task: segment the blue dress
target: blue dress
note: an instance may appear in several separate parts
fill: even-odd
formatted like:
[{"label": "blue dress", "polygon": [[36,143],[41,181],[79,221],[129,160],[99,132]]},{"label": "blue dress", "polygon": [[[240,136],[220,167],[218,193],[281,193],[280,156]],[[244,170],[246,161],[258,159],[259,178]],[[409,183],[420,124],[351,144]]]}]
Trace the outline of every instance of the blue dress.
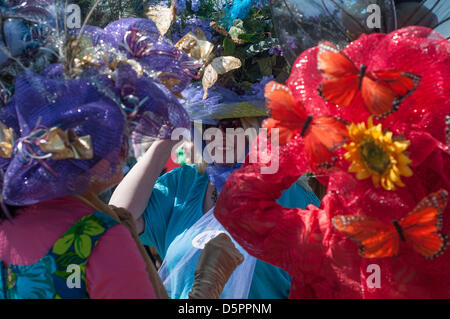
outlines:
[{"label": "blue dress", "polygon": [[[178,263],[192,244],[193,238],[186,238],[187,230],[203,216],[203,200],[209,181],[207,174],[199,174],[193,165],[183,165],[162,176],[157,180],[147,207],[143,215],[145,222],[145,229],[140,238],[144,245],[155,247],[161,257],[169,267]],[[248,298],[253,299],[279,299],[288,298],[289,294],[291,278],[285,271],[280,268],[258,260],[256,264]],[[309,203],[317,206],[321,203],[316,196],[296,183],[289,189],[284,192],[278,202],[284,206],[292,208],[305,208]],[[168,289],[169,297],[173,299],[187,299],[193,283],[196,264],[192,264],[184,274],[177,274],[180,283],[175,290]]]}]

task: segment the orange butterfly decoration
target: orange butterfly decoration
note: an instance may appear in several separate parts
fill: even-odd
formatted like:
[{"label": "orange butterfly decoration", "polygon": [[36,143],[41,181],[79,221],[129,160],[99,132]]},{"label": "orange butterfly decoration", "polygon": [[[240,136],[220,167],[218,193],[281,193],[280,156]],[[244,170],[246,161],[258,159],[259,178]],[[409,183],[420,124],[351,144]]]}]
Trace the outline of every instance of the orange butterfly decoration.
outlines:
[{"label": "orange butterfly decoration", "polygon": [[362,64],[359,70],[352,61],[332,44],[328,42],[321,42],[319,46],[318,63],[318,67],[322,74],[323,79],[319,85],[318,90],[323,99],[334,103],[339,106],[345,107],[350,105],[354,99],[356,95],[360,92],[366,108],[376,118],[385,117],[398,109],[401,102],[407,97],[414,92],[420,81],[420,76],[405,71],[391,70],[367,71],[367,66]]},{"label": "orange butterfly decoration", "polygon": [[398,221],[394,220],[391,224],[385,224],[376,219],[364,216],[344,215],[339,215],[332,218],[333,226],[340,232],[353,240],[360,245],[359,252],[360,256],[367,258],[378,258],[395,256],[399,254],[400,242],[402,241],[408,244],[418,253],[430,259],[441,255],[447,246],[447,236],[440,233],[442,226],[442,214],[447,203],[448,194],[446,190],[442,189],[429,195],[425,198],[405,217]]},{"label": "orange butterfly decoration", "polygon": [[298,133],[304,138],[305,150],[312,167],[329,167],[335,159],[332,153],[349,139],[345,121],[332,117],[320,117],[314,118],[307,114],[306,110],[302,104],[296,101],[288,87],[274,81],[270,81],[265,88],[266,107],[271,118],[265,120],[263,127],[267,128],[270,134],[271,130],[275,128],[279,129],[279,141],[280,145],[286,144],[291,139]]}]

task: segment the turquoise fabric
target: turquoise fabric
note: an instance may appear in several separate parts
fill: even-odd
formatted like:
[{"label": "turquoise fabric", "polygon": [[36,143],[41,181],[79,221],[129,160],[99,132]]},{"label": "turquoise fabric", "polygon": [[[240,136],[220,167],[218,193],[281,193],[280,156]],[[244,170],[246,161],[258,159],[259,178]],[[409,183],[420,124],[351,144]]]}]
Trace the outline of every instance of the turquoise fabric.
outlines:
[{"label": "turquoise fabric", "polygon": [[[199,174],[193,165],[184,165],[161,176],[156,183],[147,207],[143,215],[145,222],[145,229],[140,238],[144,245],[155,247],[161,258],[167,262],[169,269],[171,265],[175,266],[192,244],[193,238],[185,238],[186,231],[203,216],[203,199],[209,181],[207,174]],[[256,264],[249,295],[249,299],[277,299],[288,298],[291,278],[286,272],[279,268],[258,260]],[[319,201],[314,194],[305,190],[299,184],[294,184],[291,188],[285,191],[279,201],[282,206],[304,208],[309,204],[319,205]],[[183,288],[176,291],[167,290],[171,299],[186,299],[193,283],[194,275],[187,275],[179,279],[184,282],[175,286]],[[187,266],[191,268],[185,274],[194,274],[196,264]]]},{"label": "turquoise fabric", "polygon": [[[30,265],[5,265],[0,259],[0,299],[76,299],[89,298],[86,283],[85,270],[86,264],[91,253],[98,241],[109,228],[119,223],[105,214],[100,212],[96,212],[82,218],[71,227],[52,247],[47,254],[34,264]],[[67,283],[67,279],[71,280],[70,275],[74,273],[72,269],[67,267],[70,265],[78,265],[80,272],[80,288],[76,287],[70,288]]]}]

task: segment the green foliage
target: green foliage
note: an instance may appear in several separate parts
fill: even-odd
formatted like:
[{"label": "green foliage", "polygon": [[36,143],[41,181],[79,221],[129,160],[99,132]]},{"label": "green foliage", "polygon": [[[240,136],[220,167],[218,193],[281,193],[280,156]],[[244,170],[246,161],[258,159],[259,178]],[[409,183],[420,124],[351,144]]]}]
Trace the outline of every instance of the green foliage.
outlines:
[{"label": "green foliage", "polygon": [[[203,0],[205,1],[201,1],[201,4],[198,11],[196,12],[195,12],[191,9],[190,15],[191,14],[195,14],[200,17],[203,17],[208,19],[215,18],[214,13],[215,13],[214,6],[215,5],[214,0]],[[190,6],[190,2],[186,2],[189,3],[189,8]]]},{"label": "green foliage", "polygon": [[230,38],[226,37],[227,38],[224,38],[222,46],[223,46],[224,51],[223,55],[224,54],[225,56],[234,55],[236,49],[236,45]]},{"label": "green foliage", "polygon": [[[223,37],[224,56],[230,53],[241,60],[243,64],[241,68],[233,71],[232,75],[227,78],[227,82],[222,84],[244,90],[248,90],[251,85],[264,76],[273,76],[278,80],[285,81],[289,73],[289,67],[283,57],[272,56],[268,51],[279,44],[271,18],[270,8],[252,8],[250,13],[244,20],[236,19],[229,30],[229,37]],[[234,42],[234,47],[229,43]]]}]

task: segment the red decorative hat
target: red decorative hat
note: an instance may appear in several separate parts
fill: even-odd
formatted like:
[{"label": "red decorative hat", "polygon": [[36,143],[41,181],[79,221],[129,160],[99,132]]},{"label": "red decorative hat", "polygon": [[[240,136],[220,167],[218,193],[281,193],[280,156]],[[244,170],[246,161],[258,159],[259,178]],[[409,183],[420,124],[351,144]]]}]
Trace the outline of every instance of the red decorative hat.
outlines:
[{"label": "red decorative hat", "polygon": [[[409,140],[410,144],[407,149],[415,177],[405,178],[404,182],[418,187],[416,178],[420,178],[419,186],[430,181],[430,173],[434,172],[436,176],[432,182],[436,188],[436,179],[443,181],[448,187],[449,180],[448,176],[449,170],[438,171],[441,166],[428,159],[435,152],[439,152],[442,162],[448,160],[446,140],[447,128],[446,117],[450,112],[450,90],[447,82],[450,77],[450,43],[432,30],[422,27],[409,27],[387,34],[363,35],[357,40],[348,45],[342,52],[358,67],[362,65],[367,66],[366,73],[383,70],[396,70],[410,73],[420,77],[420,81],[412,92],[399,103],[398,110],[389,115],[379,119],[374,119],[374,124],[381,124],[383,130],[388,130],[395,136],[401,136],[403,140]],[[302,102],[308,113],[314,116],[333,116],[341,118],[351,123],[367,123],[368,119],[372,114],[366,106],[362,93],[357,93],[350,105],[345,107],[341,107],[330,101],[326,101],[319,93],[319,87],[324,78],[318,68],[318,59],[319,47],[314,47],[301,54],[294,65],[289,79],[287,83],[297,101]],[[336,165],[346,171],[350,163],[344,157],[345,149],[341,148],[339,159]],[[421,176],[422,169],[426,171],[425,176]],[[365,180],[357,184],[367,184]],[[373,184],[368,183],[371,189]]]},{"label": "red decorative hat", "polygon": [[[373,101],[363,94],[383,94],[375,85],[364,91],[365,82],[361,84],[348,106],[338,106],[334,101],[343,101],[342,95],[347,93],[342,79],[336,89],[340,95],[324,95],[325,82],[334,78],[325,78],[326,72],[318,68],[319,46],[307,50],[297,58],[287,83],[296,101],[304,106],[308,114],[315,118],[324,116],[342,119],[348,123],[348,142],[335,152],[336,162],[328,169],[310,167],[305,151],[304,138],[300,138],[300,132],[286,146],[281,148],[280,163],[284,160],[297,162],[284,167],[293,175],[300,175],[312,168],[327,187],[327,194],[321,205],[326,216],[364,216],[386,225],[392,225],[393,220],[401,221],[427,200],[443,209],[435,219],[439,236],[450,233],[450,206],[440,200],[450,191],[450,160],[448,144],[450,104],[450,87],[447,82],[450,77],[450,42],[432,30],[422,27],[409,27],[387,34],[363,35],[341,51],[353,64],[358,72],[365,66],[365,76],[379,81],[388,72],[399,71],[400,75],[410,74],[418,79],[409,93],[394,102],[390,113],[379,115],[368,104]],[[413,265],[423,274],[434,275],[450,267],[450,252],[446,250],[440,258],[428,260],[412,249],[404,249],[397,265]],[[329,246],[341,245],[342,237],[330,237],[326,240]],[[339,220],[335,226],[330,218],[328,227],[338,234]],[[391,267],[390,261],[383,260],[383,265]],[[391,84],[393,90],[406,91]],[[383,87],[390,87],[387,80]],[[349,249],[355,249],[353,245],[348,245]],[[439,256],[440,252],[432,257]]]}]

